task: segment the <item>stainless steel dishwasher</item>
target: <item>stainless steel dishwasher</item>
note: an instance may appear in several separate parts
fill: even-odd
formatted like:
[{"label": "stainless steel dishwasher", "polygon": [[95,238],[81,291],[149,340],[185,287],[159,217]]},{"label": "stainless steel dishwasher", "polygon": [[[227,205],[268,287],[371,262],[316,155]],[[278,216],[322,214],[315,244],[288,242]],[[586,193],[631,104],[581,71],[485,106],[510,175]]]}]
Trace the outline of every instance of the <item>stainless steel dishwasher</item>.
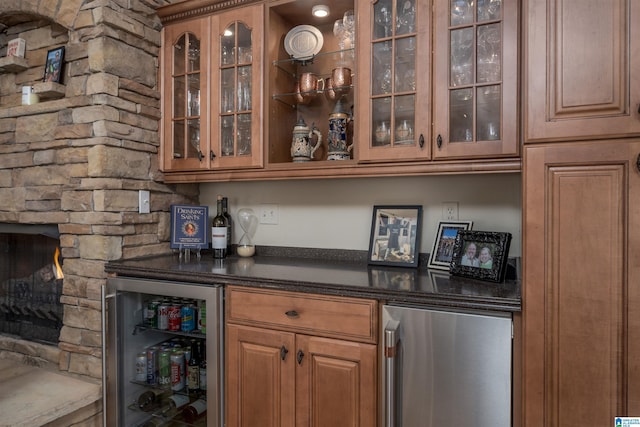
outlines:
[{"label": "stainless steel dishwasher", "polygon": [[382,382],[382,415],[385,427],[437,427],[447,425],[462,427],[511,427],[512,412],[512,319],[510,314],[479,311],[447,311],[431,308],[384,305],[382,311],[382,339],[383,347]]}]

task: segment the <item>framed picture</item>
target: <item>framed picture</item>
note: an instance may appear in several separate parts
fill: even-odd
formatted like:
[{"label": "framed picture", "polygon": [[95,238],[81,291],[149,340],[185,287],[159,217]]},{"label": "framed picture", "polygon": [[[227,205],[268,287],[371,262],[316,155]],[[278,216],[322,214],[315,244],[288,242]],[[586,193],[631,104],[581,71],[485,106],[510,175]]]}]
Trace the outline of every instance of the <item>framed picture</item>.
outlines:
[{"label": "framed picture", "polygon": [[52,49],[48,51],[45,64],[44,76],[43,81],[46,82],[54,82],[59,83],[61,79],[62,75],[62,70],[64,61],[64,57],[65,47],[57,47],[59,48]]},{"label": "framed picture", "polygon": [[206,249],[208,246],[208,237],[210,231],[208,227],[208,206],[171,205],[171,229],[170,234],[171,238],[170,245],[171,249]]},{"label": "framed picture", "polygon": [[382,206],[378,205],[373,207],[373,214],[370,241],[369,256],[369,264],[417,267],[419,258],[419,241],[422,213],[422,206],[417,205],[397,206]]},{"label": "framed picture", "polygon": [[460,230],[471,230],[473,223],[472,221],[440,221],[438,227],[428,262],[428,268],[445,270],[449,270],[454,248],[456,236]]},{"label": "framed picture", "polygon": [[510,242],[512,237],[510,233],[500,232],[468,231],[460,230],[456,237],[450,270],[452,275],[465,277],[494,282],[504,282]]}]

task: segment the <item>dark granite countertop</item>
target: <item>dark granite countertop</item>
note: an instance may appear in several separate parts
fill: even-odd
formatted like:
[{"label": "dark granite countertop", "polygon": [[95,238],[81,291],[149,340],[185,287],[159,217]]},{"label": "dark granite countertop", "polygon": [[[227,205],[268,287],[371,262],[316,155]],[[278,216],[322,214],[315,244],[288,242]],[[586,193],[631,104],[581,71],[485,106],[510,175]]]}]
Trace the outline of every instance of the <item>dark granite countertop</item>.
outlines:
[{"label": "dark granite countertop", "polygon": [[204,254],[198,262],[195,253],[188,262],[180,259],[177,254],[111,262],[106,265],[106,272],[124,276],[193,283],[205,285],[240,285],[294,291],[367,298],[371,298],[391,303],[415,305],[415,304],[441,307],[516,312],[521,310],[520,281],[508,280],[503,283],[495,283],[451,276],[445,271],[413,268],[371,266],[361,260],[316,259],[285,256],[258,256],[247,258],[231,256],[222,261],[213,259],[210,254]]}]

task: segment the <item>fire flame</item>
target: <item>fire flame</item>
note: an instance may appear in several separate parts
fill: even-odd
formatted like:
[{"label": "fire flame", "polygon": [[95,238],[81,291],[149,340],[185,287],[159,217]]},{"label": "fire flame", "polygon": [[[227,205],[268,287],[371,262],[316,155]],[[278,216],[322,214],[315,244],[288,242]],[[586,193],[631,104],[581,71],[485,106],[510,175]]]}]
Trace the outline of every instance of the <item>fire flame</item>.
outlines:
[{"label": "fire flame", "polygon": [[60,251],[58,247],[56,247],[54,255],[54,263],[55,265],[54,270],[55,278],[59,280],[64,278],[64,275],[61,268],[59,261]]}]

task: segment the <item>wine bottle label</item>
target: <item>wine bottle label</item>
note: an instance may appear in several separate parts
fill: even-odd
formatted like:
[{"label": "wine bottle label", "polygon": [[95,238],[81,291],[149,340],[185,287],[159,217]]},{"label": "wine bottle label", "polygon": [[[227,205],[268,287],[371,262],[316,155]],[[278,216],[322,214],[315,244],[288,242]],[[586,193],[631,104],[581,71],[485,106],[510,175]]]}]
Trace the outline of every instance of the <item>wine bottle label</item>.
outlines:
[{"label": "wine bottle label", "polygon": [[211,227],[211,241],[213,249],[226,249],[227,245],[227,227]]},{"label": "wine bottle label", "polygon": [[188,404],[190,400],[188,396],[187,395],[179,394],[174,394],[169,397],[173,402],[175,404],[175,408],[180,408]]},{"label": "wine bottle label", "polygon": [[196,410],[197,415],[199,415],[203,413],[207,410],[207,404],[206,400],[200,399],[199,399],[195,401],[190,405]]}]

